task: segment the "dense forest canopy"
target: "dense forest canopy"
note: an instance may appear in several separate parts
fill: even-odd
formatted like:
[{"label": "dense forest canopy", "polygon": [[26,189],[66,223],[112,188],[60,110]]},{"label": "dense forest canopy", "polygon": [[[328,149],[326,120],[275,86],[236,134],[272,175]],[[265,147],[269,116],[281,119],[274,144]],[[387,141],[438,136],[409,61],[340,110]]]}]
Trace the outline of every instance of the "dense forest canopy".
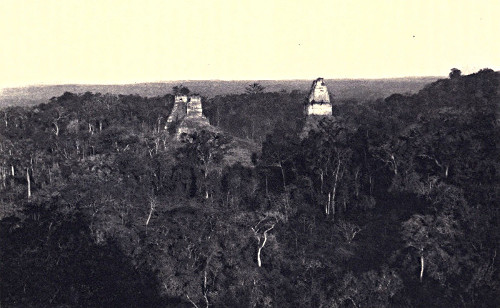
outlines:
[{"label": "dense forest canopy", "polygon": [[[499,245],[499,152],[500,74],[486,68],[472,75],[455,75],[429,84],[416,94],[396,94],[374,101],[334,100],[334,116],[317,122],[317,129],[302,134],[305,91],[266,92],[253,84],[245,94],[217,96],[204,100],[204,114],[225,133],[198,131],[182,142],[176,140],[164,126],[174,102],[172,95],[148,98],[132,95],[67,92],[35,107],[8,107],[0,110],[0,299],[4,307],[76,306],[93,307],[290,307],[500,307],[500,281],[497,256]],[[224,162],[232,138],[243,138],[262,145],[252,156],[253,166]]]}]

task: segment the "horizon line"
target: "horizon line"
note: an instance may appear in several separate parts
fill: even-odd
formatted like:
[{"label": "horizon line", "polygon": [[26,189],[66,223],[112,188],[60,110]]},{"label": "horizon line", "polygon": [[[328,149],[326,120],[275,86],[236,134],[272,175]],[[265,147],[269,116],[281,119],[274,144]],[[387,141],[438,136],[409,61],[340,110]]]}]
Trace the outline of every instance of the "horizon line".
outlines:
[{"label": "horizon line", "polygon": [[185,82],[200,82],[204,81],[209,82],[243,82],[276,81],[295,81],[314,80],[317,78],[322,78],[326,80],[383,80],[406,79],[431,78],[448,78],[444,75],[440,76],[438,75],[423,75],[419,76],[411,76],[389,77],[351,77],[339,78],[323,77],[319,76],[315,78],[294,78],[272,79],[175,79],[167,80],[145,81],[104,82],[81,82],[47,83],[42,82],[20,85],[10,85],[0,86],[0,90],[9,89],[34,87],[53,86],[101,86],[128,85],[147,84],[162,83]]}]

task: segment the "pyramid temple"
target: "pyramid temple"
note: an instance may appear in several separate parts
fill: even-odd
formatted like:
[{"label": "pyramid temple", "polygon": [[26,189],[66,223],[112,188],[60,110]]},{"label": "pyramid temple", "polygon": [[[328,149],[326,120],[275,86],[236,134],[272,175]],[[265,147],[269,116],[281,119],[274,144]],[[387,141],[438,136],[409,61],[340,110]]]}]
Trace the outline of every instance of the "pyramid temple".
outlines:
[{"label": "pyramid temple", "polygon": [[305,104],[304,112],[306,117],[303,129],[301,135],[300,133],[301,138],[306,137],[311,130],[316,130],[319,124],[323,119],[332,117],[332,112],[333,106],[330,100],[329,93],[326,85],[323,78],[318,78],[314,80],[310,90],[308,98]]},{"label": "pyramid temple", "polygon": [[308,100],[306,104],[305,112],[306,116],[332,116],[332,105],[329,97],[329,93],[323,78],[317,78],[313,83],[310,90]]},{"label": "pyramid temple", "polygon": [[213,130],[207,118],[203,114],[201,97],[197,95],[176,95],[173,108],[167,120],[165,129],[170,129],[175,131],[178,139],[184,133],[188,134],[191,133],[197,129],[206,129]]}]

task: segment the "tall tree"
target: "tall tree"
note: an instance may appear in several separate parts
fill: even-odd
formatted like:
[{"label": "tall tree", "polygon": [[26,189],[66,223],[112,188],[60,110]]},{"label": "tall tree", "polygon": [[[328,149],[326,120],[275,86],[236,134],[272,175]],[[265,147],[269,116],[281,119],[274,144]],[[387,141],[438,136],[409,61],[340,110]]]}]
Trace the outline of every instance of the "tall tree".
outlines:
[{"label": "tall tree", "polygon": [[258,83],[254,83],[249,85],[245,88],[245,93],[252,95],[254,95],[262,93],[264,90],[266,88]]}]

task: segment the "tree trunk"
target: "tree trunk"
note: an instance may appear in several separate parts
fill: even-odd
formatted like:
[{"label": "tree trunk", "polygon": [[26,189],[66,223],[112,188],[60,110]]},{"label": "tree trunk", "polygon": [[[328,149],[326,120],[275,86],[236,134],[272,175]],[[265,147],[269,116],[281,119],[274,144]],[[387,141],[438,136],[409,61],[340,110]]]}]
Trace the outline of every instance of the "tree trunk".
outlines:
[{"label": "tree trunk", "polygon": [[267,239],[267,232],[268,232],[274,228],[274,225],[271,226],[271,227],[264,231],[263,235],[264,237],[264,239],[262,243],[259,247],[258,249],[257,256],[258,267],[260,267],[262,266],[261,257],[261,252],[266,243]]},{"label": "tree trunk", "polygon": [[152,200],[150,203],[150,210],[146,223],[145,222],[146,227],[147,227],[150,221],[152,214],[154,210],[154,203]]},{"label": "tree trunk", "polygon": [[1,167],[0,169],[2,172],[1,176],[2,178],[3,188],[6,188],[6,182],[7,172],[8,172],[6,167]]},{"label": "tree trunk", "polygon": [[261,265],[261,251],[264,246],[266,241],[267,241],[267,236],[268,235],[264,234],[264,240],[261,246],[259,246],[257,254],[257,257],[258,267],[261,267],[262,263]]},{"label": "tree trunk", "polygon": [[205,199],[209,199],[209,192],[207,179],[208,175],[208,166],[205,170],[204,178],[205,194]]},{"label": "tree trunk", "polygon": [[423,255],[420,255],[421,270],[420,273],[420,282],[422,282],[423,275],[424,271],[424,259]]},{"label": "tree trunk", "polygon": [[31,196],[31,185],[29,173],[29,169],[27,168],[26,169],[27,186],[27,190],[28,198],[32,197]]},{"label": "tree trunk", "polygon": [[283,185],[285,192],[286,190],[285,174],[284,171],[283,166],[281,161],[280,160],[279,165],[281,170]]},{"label": "tree trunk", "polygon": [[333,189],[331,195],[331,201],[330,205],[331,209],[333,215],[335,215],[335,204],[336,190],[338,181],[338,177],[340,170],[340,163],[341,165],[340,159],[339,159],[335,173],[335,179]]},{"label": "tree trunk", "polygon": [[334,221],[335,220],[336,208],[334,199],[334,195],[332,198],[331,207],[332,221]]},{"label": "tree trunk", "polygon": [[194,301],[192,301],[190,297],[188,296],[190,295],[186,295],[187,298],[195,308],[199,308]]},{"label": "tree trunk", "polygon": [[207,272],[205,269],[204,273],[204,277],[203,294],[206,305],[206,308],[208,308],[210,304],[208,299],[207,292],[208,294],[207,283]]},{"label": "tree trunk", "polygon": [[55,127],[55,136],[57,137],[59,134],[59,127],[57,123],[58,122],[53,122],[53,123]]},{"label": "tree trunk", "polygon": [[354,182],[355,188],[355,195],[357,199],[359,196],[360,183],[359,182],[359,174],[360,170],[359,167],[358,167],[355,172],[355,184]]},{"label": "tree trunk", "polygon": [[324,175],[323,170],[321,170],[320,173],[321,186],[320,187],[320,193],[323,194],[324,177]]},{"label": "tree trunk", "polygon": [[268,183],[268,178],[267,173],[265,177],[266,189],[266,196],[267,200],[269,200],[269,196]]},{"label": "tree trunk", "polygon": [[397,165],[396,163],[394,154],[391,154],[392,164],[393,162],[394,174],[396,175],[398,174]]},{"label": "tree trunk", "polygon": [[325,214],[328,215],[329,215],[330,206],[331,202],[331,193],[328,193],[328,199],[327,203],[325,207]]}]

